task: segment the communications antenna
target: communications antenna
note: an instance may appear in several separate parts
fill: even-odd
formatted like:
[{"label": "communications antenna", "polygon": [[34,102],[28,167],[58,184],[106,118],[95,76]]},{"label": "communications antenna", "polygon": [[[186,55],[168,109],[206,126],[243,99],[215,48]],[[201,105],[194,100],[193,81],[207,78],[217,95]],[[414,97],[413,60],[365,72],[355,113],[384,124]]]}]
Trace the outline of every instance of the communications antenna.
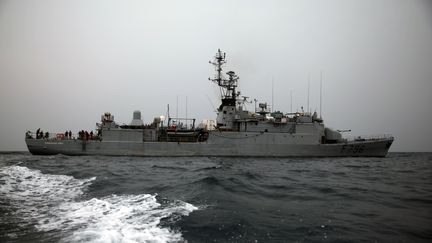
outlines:
[{"label": "communications antenna", "polygon": [[291,100],[290,104],[291,102],[290,107],[291,105],[290,109],[291,107],[290,111],[292,114],[293,111],[292,106],[293,108],[292,99],[293,101],[292,97],[293,99],[292,91],[291,89],[290,94],[290,100]]},{"label": "communications antenna", "polygon": [[322,81],[323,73],[321,70],[320,85],[320,119],[322,119]]},{"label": "communications antenna", "polygon": [[274,106],[274,79],[272,75],[272,99],[271,112],[275,111]]},{"label": "communications antenna", "polygon": [[309,72],[308,79],[308,90],[307,105],[307,110],[310,114],[310,108],[309,104],[310,96],[310,74]]},{"label": "communications antenna", "polygon": [[222,67],[226,62],[226,54],[221,52],[219,48],[215,56],[213,62],[209,61],[210,64],[214,65],[216,70],[216,74],[213,79],[209,78],[209,80],[217,84],[220,88],[221,96],[222,101],[223,99],[223,104],[226,105],[235,106],[236,99],[240,94],[240,92],[236,92],[236,87],[237,89],[239,77],[232,71],[227,72],[228,78],[224,78],[222,71]]}]

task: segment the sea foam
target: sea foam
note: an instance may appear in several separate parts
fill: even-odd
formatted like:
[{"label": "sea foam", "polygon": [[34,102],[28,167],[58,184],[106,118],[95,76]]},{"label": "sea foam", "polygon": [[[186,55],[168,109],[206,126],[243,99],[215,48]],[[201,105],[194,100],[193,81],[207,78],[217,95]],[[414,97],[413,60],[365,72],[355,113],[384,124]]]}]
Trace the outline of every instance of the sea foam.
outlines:
[{"label": "sea foam", "polygon": [[95,177],[87,179],[77,179],[71,176],[43,174],[39,171],[20,166],[8,166],[0,169],[0,196],[9,199],[12,206],[16,208],[16,215],[35,225],[39,231],[59,231],[64,237],[62,241],[69,242],[177,242],[182,240],[181,232],[160,225],[162,219],[175,220],[182,216],[186,216],[198,208],[191,204],[180,201],[175,201],[162,205],[157,200],[156,195],[145,194],[131,195],[112,195],[100,198],[93,198],[89,200],[79,201],[82,196]]}]

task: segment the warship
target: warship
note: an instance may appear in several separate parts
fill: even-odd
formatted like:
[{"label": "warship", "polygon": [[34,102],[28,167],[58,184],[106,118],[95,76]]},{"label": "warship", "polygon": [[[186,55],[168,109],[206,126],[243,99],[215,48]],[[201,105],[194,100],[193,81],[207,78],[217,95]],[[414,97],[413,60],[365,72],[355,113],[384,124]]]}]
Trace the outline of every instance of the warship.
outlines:
[{"label": "warship", "polygon": [[35,133],[27,131],[25,135],[25,141],[30,152],[35,155],[52,155],[56,154],[73,155],[143,156],[219,156],[282,157],[385,157],[394,139],[391,135],[384,136],[358,137],[351,139],[344,138],[340,130],[334,130],[325,126],[322,118],[315,112],[305,111],[285,113],[278,111],[271,111],[266,103],[259,103],[253,112],[246,110],[247,98],[237,91],[239,78],[234,71],[223,72],[222,68],[226,61],[226,54],[218,50],[213,61],[208,62],[216,67],[216,77],[208,79],[220,88],[221,96],[221,103],[217,110],[216,120],[205,120],[196,126],[195,119],[182,118],[166,116],[155,117],[151,124],[143,124],[140,111],[134,111],[132,122],[127,125],[119,125],[114,120],[114,116],[108,112],[104,113],[101,117],[101,122],[96,124],[96,133],[82,131],[74,135],[70,132],[60,133],[43,133],[40,129]]}]

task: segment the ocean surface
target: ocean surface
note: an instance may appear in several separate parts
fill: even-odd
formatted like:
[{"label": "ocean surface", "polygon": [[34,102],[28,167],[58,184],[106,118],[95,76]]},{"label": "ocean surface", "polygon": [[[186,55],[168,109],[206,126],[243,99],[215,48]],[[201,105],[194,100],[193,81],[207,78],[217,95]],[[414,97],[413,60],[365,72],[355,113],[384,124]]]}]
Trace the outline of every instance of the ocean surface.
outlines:
[{"label": "ocean surface", "polygon": [[214,157],[195,158],[157,158],[93,156],[73,157],[60,155],[54,156],[34,156],[27,153],[0,153],[0,242],[432,242],[432,153],[391,153],[385,158],[221,158]]}]

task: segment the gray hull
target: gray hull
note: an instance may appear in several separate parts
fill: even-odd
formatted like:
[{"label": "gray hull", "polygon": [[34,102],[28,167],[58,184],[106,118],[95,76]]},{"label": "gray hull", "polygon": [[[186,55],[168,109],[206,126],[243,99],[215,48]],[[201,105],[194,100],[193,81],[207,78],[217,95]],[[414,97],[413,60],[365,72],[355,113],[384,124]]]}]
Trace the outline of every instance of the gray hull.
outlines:
[{"label": "gray hull", "polygon": [[205,156],[262,157],[366,157],[385,157],[393,141],[393,138],[385,138],[379,139],[360,141],[355,141],[333,144],[274,144],[268,143],[264,144],[248,143],[235,143],[230,140],[223,143],[199,142],[188,143],[186,142],[133,142],[111,141],[104,141],[60,140],[53,141],[41,139],[25,139],[30,153],[37,155],[52,155],[56,154],[75,155],[98,155],[121,156]]}]

